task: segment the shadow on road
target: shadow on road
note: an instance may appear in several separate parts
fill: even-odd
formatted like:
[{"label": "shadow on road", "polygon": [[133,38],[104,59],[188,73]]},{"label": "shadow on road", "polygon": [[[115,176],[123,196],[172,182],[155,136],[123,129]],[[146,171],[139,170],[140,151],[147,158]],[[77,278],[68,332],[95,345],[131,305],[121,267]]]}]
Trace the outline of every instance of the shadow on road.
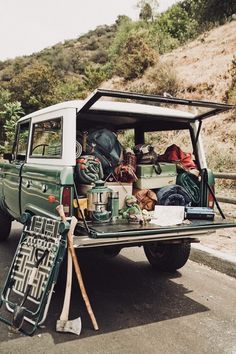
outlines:
[{"label": "shadow on road", "polygon": [[[100,330],[97,332],[94,331],[86,310],[75,277],[71,307],[71,319],[81,316],[82,320],[82,338],[153,323],[207,311],[208,308],[186,296],[192,291],[183,286],[175,283],[174,278],[181,277],[181,273],[177,272],[173,275],[154,272],[142,255],[136,261],[121,255],[111,259],[103,257],[93,252],[83,252],[78,255],[87,290]],[[56,321],[59,317],[62,306],[64,294],[64,290],[62,286],[57,286],[56,291],[52,299],[48,315],[45,324],[45,328],[37,330],[36,334],[43,333],[50,333],[56,343],[66,342],[79,338],[71,334],[62,334],[55,332]],[[4,254],[4,261],[9,267],[17,242],[15,234],[9,243],[0,248],[0,252]],[[18,334],[10,336],[8,328],[0,322],[1,333],[0,340],[3,341],[19,337]],[[2,287],[4,279],[2,275],[0,279],[1,283]]]},{"label": "shadow on road", "polygon": [[[135,262],[124,256],[119,256],[113,259],[102,258],[97,255],[79,256],[81,266],[90,300],[100,328],[98,332],[94,331],[87,313],[78,288],[76,283],[74,289],[72,303],[71,319],[81,316],[83,329],[80,337],[86,337],[153,323],[206,311],[209,309],[186,296],[191,291],[171,280],[182,275],[178,271],[173,275],[154,272],[146,261]],[[63,289],[58,290],[61,296],[56,295],[53,299],[47,321],[47,332],[49,329],[56,343],[62,342],[76,338],[72,335],[62,335],[55,332],[55,323],[59,316],[62,303],[59,299],[63,297]]]}]

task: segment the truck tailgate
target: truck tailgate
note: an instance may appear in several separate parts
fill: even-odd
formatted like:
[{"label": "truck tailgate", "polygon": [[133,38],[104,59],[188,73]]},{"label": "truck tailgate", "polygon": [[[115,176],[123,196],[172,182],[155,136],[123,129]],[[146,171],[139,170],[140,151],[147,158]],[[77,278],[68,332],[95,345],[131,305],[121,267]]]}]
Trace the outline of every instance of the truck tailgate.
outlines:
[{"label": "truck tailgate", "polygon": [[139,224],[131,224],[119,222],[113,224],[95,225],[89,225],[90,234],[86,234],[85,230],[81,225],[79,228],[78,237],[75,237],[74,241],[75,247],[90,247],[117,244],[138,244],[151,241],[174,240],[188,238],[193,238],[210,233],[211,233],[220,228],[225,228],[236,227],[236,223],[220,219],[215,221],[199,220],[194,220],[189,224],[185,224],[168,227],[160,227],[154,224],[149,223],[149,224],[140,226]]}]

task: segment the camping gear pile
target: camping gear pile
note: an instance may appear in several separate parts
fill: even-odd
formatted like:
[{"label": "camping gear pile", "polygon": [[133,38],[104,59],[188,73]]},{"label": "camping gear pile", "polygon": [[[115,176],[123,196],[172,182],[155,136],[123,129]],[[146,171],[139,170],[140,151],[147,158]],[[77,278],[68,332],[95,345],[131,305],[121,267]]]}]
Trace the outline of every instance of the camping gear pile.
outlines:
[{"label": "camping gear pile", "polygon": [[88,198],[88,205],[85,213],[86,219],[96,223],[107,223],[123,219],[129,222],[143,222],[150,219],[149,214],[155,210],[155,205],[192,207],[199,206],[200,200],[200,189],[199,172],[191,154],[183,152],[177,145],[170,145],[162,155],[156,153],[153,146],[149,144],[140,144],[131,149],[124,149],[114,132],[106,128],[104,129],[93,129],[77,133],[77,139],[82,148],[82,155],[77,159],[76,174],[76,179],[78,191],[82,198]]}]

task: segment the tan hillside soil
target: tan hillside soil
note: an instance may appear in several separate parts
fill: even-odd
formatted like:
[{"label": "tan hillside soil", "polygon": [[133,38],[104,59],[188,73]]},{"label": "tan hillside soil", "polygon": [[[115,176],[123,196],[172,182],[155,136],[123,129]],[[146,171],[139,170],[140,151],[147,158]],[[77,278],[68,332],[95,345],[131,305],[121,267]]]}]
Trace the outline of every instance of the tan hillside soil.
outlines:
[{"label": "tan hillside soil", "polygon": [[231,78],[229,72],[232,60],[236,54],[236,21],[233,21],[203,34],[195,40],[161,57],[161,61],[168,61],[172,63],[177,73],[177,76],[181,83],[181,91],[186,93],[191,93],[192,98],[215,100],[222,101],[231,82]]}]

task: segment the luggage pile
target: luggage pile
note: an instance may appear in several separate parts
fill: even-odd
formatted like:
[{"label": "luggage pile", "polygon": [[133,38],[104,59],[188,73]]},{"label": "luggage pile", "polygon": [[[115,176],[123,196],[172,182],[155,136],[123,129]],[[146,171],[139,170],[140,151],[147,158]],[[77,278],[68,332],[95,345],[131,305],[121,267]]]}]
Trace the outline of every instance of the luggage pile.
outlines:
[{"label": "luggage pile", "polygon": [[[107,222],[114,221],[118,218],[122,218],[134,221],[140,221],[145,213],[148,220],[147,214],[155,209],[155,205],[176,206],[181,206],[188,207],[199,206],[200,196],[200,185],[197,167],[190,154],[184,152],[176,145],[172,145],[168,147],[163,155],[158,155],[155,151],[153,146],[149,144],[140,144],[135,146],[133,150],[129,148],[125,150],[119,141],[116,134],[107,128],[102,129],[94,129],[84,132],[78,132],[77,137],[78,143],[81,147],[81,155],[77,156],[76,175],[76,179],[78,192],[81,198],[89,197],[87,218],[97,222]],[[115,199],[117,199],[118,213],[111,210]],[[100,195],[95,197],[96,193]],[[96,187],[92,186],[96,183]],[[107,194],[105,198],[103,194]]]}]

